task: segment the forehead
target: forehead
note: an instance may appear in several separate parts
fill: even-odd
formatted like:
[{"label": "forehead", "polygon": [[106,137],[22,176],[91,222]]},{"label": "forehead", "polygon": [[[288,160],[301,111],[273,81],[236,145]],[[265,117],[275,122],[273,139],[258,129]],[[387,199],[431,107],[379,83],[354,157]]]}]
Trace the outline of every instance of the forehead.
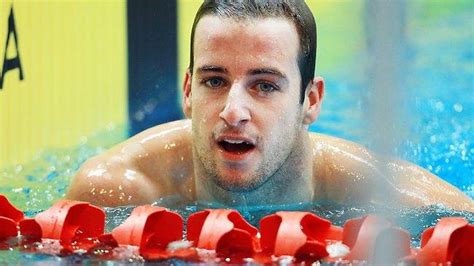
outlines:
[{"label": "forehead", "polygon": [[281,64],[281,68],[286,64],[296,65],[299,47],[299,40],[296,28],[292,22],[283,18],[267,18],[245,19],[224,18],[211,15],[207,15],[200,20],[195,30],[194,45],[194,56],[195,64],[206,64],[210,61],[219,59],[227,62],[244,61],[258,61],[264,64]]}]

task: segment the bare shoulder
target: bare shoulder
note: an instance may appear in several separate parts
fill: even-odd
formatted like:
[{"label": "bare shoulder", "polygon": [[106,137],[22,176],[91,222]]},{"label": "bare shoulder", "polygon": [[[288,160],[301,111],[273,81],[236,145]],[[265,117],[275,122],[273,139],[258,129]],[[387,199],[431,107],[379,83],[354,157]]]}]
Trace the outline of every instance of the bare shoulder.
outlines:
[{"label": "bare shoulder", "polygon": [[396,158],[381,156],[358,144],[350,141],[322,134],[310,133],[313,147],[313,173],[316,186],[320,194],[320,199],[333,200],[338,202],[347,203],[355,201],[385,204],[396,203],[406,206],[422,206],[440,204],[456,209],[474,211],[474,202],[458,189],[425,169],[410,162]]},{"label": "bare shoulder", "polygon": [[[344,203],[356,198],[362,200],[358,194],[359,188],[355,188],[354,185],[361,185],[367,181],[362,176],[369,176],[369,172],[373,170],[372,162],[375,158],[367,149],[360,145],[350,141],[335,137],[317,133],[311,132],[309,133],[312,146],[313,158],[313,175],[317,193],[316,199],[325,200],[329,200]],[[355,182],[354,179],[361,179],[362,182]]]},{"label": "bare shoulder", "polygon": [[187,187],[191,182],[189,180],[192,172],[191,147],[191,123],[187,120],[179,120],[150,128],[115,146],[109,150],[90,159],[83,164],[73,179],[66,197],[72,199],[88,201],[98,205],[107,206],[113,206],[150,203],[160,197],[180,192],[183,188],[189,191]]}]

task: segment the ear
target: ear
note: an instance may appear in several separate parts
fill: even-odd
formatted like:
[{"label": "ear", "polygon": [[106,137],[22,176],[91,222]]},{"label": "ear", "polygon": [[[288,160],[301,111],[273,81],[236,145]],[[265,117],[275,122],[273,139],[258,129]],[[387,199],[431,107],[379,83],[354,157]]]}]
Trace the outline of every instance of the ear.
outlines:
[{"label": "ear", "polygon": [[183,103],[182,105],[184,115],[185,113],[186,118],[191,118],[192,104],[192,100],[191,83],[192,79],[190,71],[188,69],[185,74],[184,80],[183,83]]},{"label": "ear", "polygon": [[319,115],[324,94],[324,80],[320,77],[315,77],[309,84],[307,89],[305,93],[304,108],[304,112],[303,124],[308,125],[312,123],[316,120]]}]

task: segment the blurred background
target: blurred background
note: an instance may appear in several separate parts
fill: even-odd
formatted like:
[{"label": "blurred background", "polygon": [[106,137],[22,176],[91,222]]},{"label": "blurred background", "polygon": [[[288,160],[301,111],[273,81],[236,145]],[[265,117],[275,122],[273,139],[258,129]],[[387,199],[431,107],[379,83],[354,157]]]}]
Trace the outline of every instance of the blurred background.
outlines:
[{"label": "blurred background", "polygon": [[[195,13],[202,1],[192,0],[110,0],[106,1],[94,0],[47,1],[43,0],[3,0],[0,4],[0,52],[1,66],[0,91],[0,193],[7,195],[14,204],[23,209],[34,210],[44,209],[63,196],[73,175],[86,159],[145,129],[165,122],[183,118],[180,105],[182,78],[189,61],[189,36]],[[355,141],[377,150],[381,143],[387,142],[386,152],[421,165],[474,198],[474,129],[474,2],[467,0],[448,1],[436,0],[395,1],[392,7],[374,5],[373,1],[329,0],[307,0],[317,19],[318,31],[318,49],[316,74],[326,79],[326,94],[320,119],[310,127],[311,131],[325,133]],[[373,130],[382,125],[384,130]]]}]

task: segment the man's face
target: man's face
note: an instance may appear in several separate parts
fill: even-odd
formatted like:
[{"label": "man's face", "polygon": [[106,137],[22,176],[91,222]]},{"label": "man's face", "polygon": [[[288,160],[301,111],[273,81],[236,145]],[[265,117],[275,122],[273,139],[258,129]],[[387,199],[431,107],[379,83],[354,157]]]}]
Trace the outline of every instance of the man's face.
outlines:
[{"label": "man's face", "polygon": [[194,158],[194,165],[204,171],[205,177],[226,190],[235,191],[246,191],[256,189],[277,172],[283,170],[282,166],[292,153],[301,133],[305,131],[303,124],[302,106],[299,102],[301,81],[297,60],[299,45],[299,39],[295,26],[290,22],[281,18],[250,19],[241,21],[213,16],[205,16],[200,20],[195,31],[194,48],[194,68],[191,80],[188,74],[185,86],[184,112],[192,119]]}]

